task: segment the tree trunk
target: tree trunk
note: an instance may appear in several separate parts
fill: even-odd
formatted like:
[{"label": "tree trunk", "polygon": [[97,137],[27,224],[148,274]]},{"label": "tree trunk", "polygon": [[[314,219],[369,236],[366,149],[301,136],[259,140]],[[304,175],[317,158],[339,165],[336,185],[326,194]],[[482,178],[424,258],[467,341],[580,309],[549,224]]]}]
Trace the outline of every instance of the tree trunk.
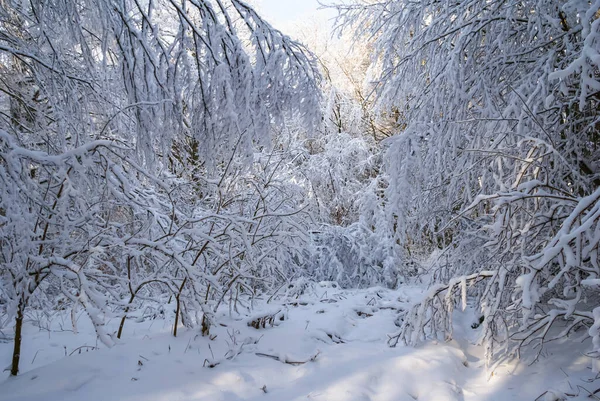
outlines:
[{"label": "tree trunk", "polygon": [[17,313],[15,320],[15,328],[14,347],[12,359],[12,364],[10,374],[11,376],[15,376],[18,374],[21,348],[22,334],[22,329],[25,303],[23,299],[21,299],[18,306]]},{"label": "tree trunk", "polygon": [[174,337],[178,336],[177,335],[177,328],[179,319],[180,311],[180,297],[184,286],[187,280],[187,277],[185,277],[179,289],[179,291],[177,295],[176,296],[176,312],[174,325],[173,332]]},{"label": "tree trunk", "polygon": [[175,338],[177,335],[177,329],[180,311],[180,300],[179,296],[176,296],[176,308],[175,321],[174,323],[173,334]]},{"label": "tree trunk", "polygon": [[120,322],[119,329],[118,328],[117,338],[120,339],[121,337],[125,321],[130,308],[129,304],[130,305],[131,305],[135,297],[135,294],[132,294],[130,297],[129,303],[124,312],[124,314]]}]

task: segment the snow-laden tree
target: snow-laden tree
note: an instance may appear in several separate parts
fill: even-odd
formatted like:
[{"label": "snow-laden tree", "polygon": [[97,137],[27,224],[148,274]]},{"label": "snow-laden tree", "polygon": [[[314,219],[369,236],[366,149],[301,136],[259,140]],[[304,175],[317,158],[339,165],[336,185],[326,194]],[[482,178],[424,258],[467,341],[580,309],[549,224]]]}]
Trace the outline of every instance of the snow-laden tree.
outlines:
[{"label": "snow-laden tree", "polygon": [[403,120],[398,126],[405,128],[389,141],[384,170],[390,184],[385,193],[387,210],[397,217],[404,243],[443,249],[433,272],[434,284],[428,296],[410,312],[399,337],[413,344],[429,333],[451,333],[450,317],[456,296],[471,290],[482,313],[483,334],[490,358],[498,350],[492,347],[496,341],[541,349],[544,343],[577,331],[593,338],[594,357],[600,350],[598,295],[600,222],[599,110],[600,92],[600,2],[570,1],[420,1],[363,2],[340,7],[344,22],[360,27],[359,34],[367,34],[376,39],[378,76],[376,82],[379,107],[397,107]]},{"label": "snow-laden tree", "polygon": [[323,119],[316,132],[306,131],[301,124],[289,125],[277,135],[293,146],[295,153],[295,176],[309,189],[308,200],[311,204],[316,225],[312,227],[312,247],[307,250],[307,266],[305,273],[313,280],[335,281],[344,288],[368,287],[374,285],[396,286],[398,282],[397,266],[400,250],[394,242],[382,237],[382,230],[374,232],[373,225],[388,224],[384,219],[375,219],[371,209],[363,216],[364,199],[380,203],[376,193],[382,180],[377,179],[381,163],[381,149],[378,143],[385,134],[374,113],[367,95],[371,83],[365,79],[370,58],[368,44],[361,45],[348,43],[345,38],[332,38],[331,30],[325,27],[328,22],[315,19],[298,27],[291,32],[315,53],[324,78],[320,83],[324,94],[322,103]]},{"label": "snow-laden tree", "polygon": [[[310,125],[319,118],[317,75],[313,58],[304,48],[273,28],[242,0],[155,0],[24,2],[7,0],[0,3],[0,236],[1,296],[8,318],[15,321],[15,346],[11,374],[18,374],[22,322],[28,305],[77,309],[82,307],[90,317],[103,343],[110,346],[121,336],[125,320],[141,303],[159,308],[167,302],[175,302],[176,322],[180,317],[186,325],[201,323],[205,331],[210,328],[212,309],[228,295],[264,290],[287,278],[300,263],[298,250],[306,241],[304,190],[293,183],[285,154],[271,149],[271,128],[292,117]],[[105,330],[105,321],[112,316],[122,318],[117,334]]]},{"label": "snow-laden tree", "polygon": [[315,54],[323,74],[322,86],[325,97],[325,124],[328,130],[352,134],[353,136],[370,137],[377,142],[391,135],[392,129],[396,124],[398,116],[396,110],[376,110],[372,107],[374,102],[371,64],[373,52],[373,44],[371,40],[365,39],[355,40],[349,29],[342,31],[333,30],[329,19],[315,17],[298,25],[290,32],[309,48]]},{"label": "snow-laden tree", "polygon": [[[124,267],[132,253],[141,252],[138,245],[147,241],[147,237],[157,236],[157,226],[169,224],[171,205],[165,187],[155,182],[134,164],[126,161],[128,151],[111,141],[93,141],[60,154],[49,154],[43,151],[24,148],[5,131],[0,131],[1,145],[0,181],[2,185],[0,203],[2,232],[0,236],[0,262],[3,286],[2,291],[8,300],[6,323],[13,319],[15,323],[15,347],[11,373],[16,374],[18,370],[21,331],[26,308],[34,301],[37,307],[50,308],[62,302],[64,307],[68,305],[74,314],[81,306],[90,318],[102,342],[110,346],[114,341],[104,327],[106,315],[110,316],[120,308],[127,272]],[[156,264],[165,253],[163,249],[152,249],[155,255],[145,252]],[[152,274],[161,274],[155,268]],[[73,331],[77,330],[73,319]]]}]

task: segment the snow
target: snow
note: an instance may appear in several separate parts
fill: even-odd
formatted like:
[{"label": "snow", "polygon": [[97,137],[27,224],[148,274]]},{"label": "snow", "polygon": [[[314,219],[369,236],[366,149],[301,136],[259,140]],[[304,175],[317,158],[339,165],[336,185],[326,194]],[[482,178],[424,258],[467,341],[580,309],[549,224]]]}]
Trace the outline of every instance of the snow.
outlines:
[{"label": "snow", "polygon": [[[31,318],[25,327],[24,348],[20,375],[0,381],[0,401],[137,400],[153,401],[194,400],[219,401],[253,400],[276,401],[310,400],[321,401],[394,401],[515,400],[530,399],[559,400],[566,393],[579,391],[582,400],[589,394],[576,386],[593,390],[593,385],[582,380],[594,378],[589,369],[589,358],[581,354],[590,344],[581,344],[581,348],[548,348],[541,361],[532,366],[514,361],[499,362],[491,371],[485,369],[482,347],[473,345],[480,333],[470,328],[474,315],[470,308],[455,313],[455,340],[447,343],[430,342],[418,347],[388,347],[387,334],[396,331],[395,321],[399,310],[410,308],[409,303],[423,297],[424,289],[408,286],[396,291],[379,288],[364,290],[344,290],[326,284],[310,286],[304,294],[292,299],[256,300],[254,310],[243,316],[229,315],[225,307],[216,316],[219,325],[211,330],[211,338],[201,336],[198,331],[181,327],[177,339],[171,335],[172,320],[160,318],[138,322],[131,320],[126,323],[123,340],[109,350],[97,342],[93,327],[82,314],[78,323],[79,335],[72,334],[70,321],[56,316],[46,330],[36,327]],[[12,343],[3,341],[0,345],[0,361],[5,365],[9,364]],[[257,330],[250,325],[252,319],[274,315],[273,323]],[[108,327],[115,328],[118,322],[109,321]]]},{"label": "snow", "polygon": [[[600,369],[600,141],[599,136],[600,0],[489,2],[388,0],[338,4],[336,23],[340,43],[352,37],[353,49],[336,49],[335,40],[319,43],[315,54],[263,20],[245,0],[97,1],[22,1],[0,1],[0,212],[0,363],[11,364],[11,378],[0,378],[0,398],[11,400],[115,399],[440,400],[600,398],[596,374]],[[22,316],[26,315],[23,354],[19,355]],[[12,323],[16,352],[11,361]]]}]

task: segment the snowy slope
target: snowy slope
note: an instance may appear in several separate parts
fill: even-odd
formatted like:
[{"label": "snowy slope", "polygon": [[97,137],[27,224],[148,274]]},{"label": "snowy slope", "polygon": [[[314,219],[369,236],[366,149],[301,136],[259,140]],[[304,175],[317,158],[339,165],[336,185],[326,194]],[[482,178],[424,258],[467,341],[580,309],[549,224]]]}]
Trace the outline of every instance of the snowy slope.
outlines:
[{"label": "snowy slope", "polygon": [[[589,360],[580,354],[586,349],[570,349],[571,354],[553,354],[550,349],[539,363],[530,367],[513,361],[496,367],[492,375],[485,371],[478,347],[469,344],[468,338],[476,334],[467,325],[471,318],[467,315],[457,317],[459,339],[445,344],[430,343],[417,348],[405,347],[389,348],[386,343],[387,335],[397,329],[394,323],[398,309],[408,307],[407,302],[419,292],[416,288],[393,292],[383,289],[348,291],[324,285],[297,299],[268,303],[257,301],[252,316],[232,319],[225,311],[220,317],[221,326],[213,329],[213,340],[200,336],[194,331],[182,329],[176,339],[169,332],[170,322],[160,319],[138,323],[127,321],[124,341],[112,349],[93,350],[97,345],[83,317],[79,323],[81,334],[75,335],[68,331],[50,332],[27,325],[21,376],[0,381],[0,401],[115,400],[181,401],[186,400],[225,401],[247,400],[276,401],[308,400],[329,401],[380,401],[533,400],[540,396],[542,400],[561,399],[551,389],[578,395],[575,399],[593,399],[588,396],[600,383],[585,382],[593,377],[588,368]],[[256,329],[247,324],[265,315],[275,316],[273,327]],[[0,359],[6,365],[10,360],[11,343],[0,343]],[[54,322],[55,326],[65,328],[69,324]]]}]

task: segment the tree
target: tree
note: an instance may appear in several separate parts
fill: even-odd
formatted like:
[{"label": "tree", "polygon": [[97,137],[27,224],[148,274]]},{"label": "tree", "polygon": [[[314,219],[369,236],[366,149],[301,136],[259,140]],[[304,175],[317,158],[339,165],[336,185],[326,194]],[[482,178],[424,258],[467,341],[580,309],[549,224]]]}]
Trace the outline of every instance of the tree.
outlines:
[{"label": "tree", "polygon": [[[385,168],[389,183],[386,193],[388,213],[396,215],[404,232],[404,244],[416,242],[427,249],[443,248],[443,253],[432,273],[435,285],[427,298],[410,313],[398,338],[413,344],[427,333],[451,332],[450,318],[456,296],[469,287],[483,315],[483,335],[491,358],[496,350],[493,344],[511,339],[518,350],[523,346],[542,346],[545,342],[583,328],[594,338],[594,352],[598,353],[598,301],[595,283],[600,274],[598,258],[599,226],[598,108],[600,83],[598,55],[600,3],[541,1],[473,1],[464,2],[436,1],[389,1],[339,6],[345,23],[361,27],[359,33],[375,37],[380,73],[376,81],[379,106],[397,108],[405,119],[406,128],[390,141]],[[549,329],[561,325],[557,334]]]},{"label": "tree", "polygon": [[[294,116],[309,125],[319,119],[318,75],[311,53],[267,23],[243,0],[156,0],[28,2],[0,1],[0,249],[2,297],[7,300],[8,314],[15,319],[15,345],[11,374],[18,373],[22,325],[26,309],[33,301],[75,309],[81,305],[92,320],[102,342],[110,347],[121,335],[126,317],[142,302],[176,302],[175,335],[179,317],[187,325],[193,324],[192,314],[209,331],[211,307],[240,286],[247,292],[264,284],[295,252],[291,246],[289,251],[277,253],[276,245],[282,242],[291,245],[303,235],[302,194],[295,186],[284,184],[286,171],[276,171],[285,158],[272,152],[271,128]],[[103,328],[106,316],[122,317],[117,336]],[[276,280],[283,280],[289,272],[282,271]],[[153,294],[167,294],[151,300]]]}]

